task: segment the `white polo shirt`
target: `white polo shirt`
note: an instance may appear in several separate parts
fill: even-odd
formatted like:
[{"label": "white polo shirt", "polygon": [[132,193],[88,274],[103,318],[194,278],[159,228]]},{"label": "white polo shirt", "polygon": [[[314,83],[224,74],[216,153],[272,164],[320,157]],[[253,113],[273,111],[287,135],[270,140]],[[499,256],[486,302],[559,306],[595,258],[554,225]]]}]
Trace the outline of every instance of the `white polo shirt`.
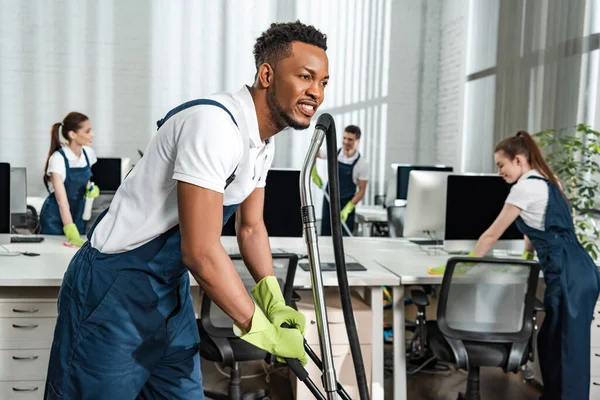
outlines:
[{"label": "white polo shirt", "polygon": [[[176,186],[178,181],[186,182],[224,194],[224,206],[242,203],[256,187],[265,187],[267,173],[273,160],[274,152],[273,137],[263,143],[260,138],[255,106],[248,88],[244,87],[236,93],[218,93],[205,98],[217,101],[226,107],[236,120],[238,129],[226,111],[213,105],[194,106],[177,113],[167,120],[153,138],[143,156],[120,186],[112,201],[108,212],[98,224],[91,239],[91,245],[104,253],[117,253],[134,249],[150,241],[179,223]],[[225,189],[226,181],[237,167],[235,180]]]},{"label": "white polo shirt", "polygon": [[533,228],[543,231],[545,230],[545,219],[549,196],[549,187],[547,182],[539,179],[527,179],[531,176],[543,177],[537,170],[531,170],[521,176],[517,182],[512,187],[505,203],[511,204],[517,207],[521,210],[520,216],[527,225]]},{"label": "white polo shirt", "polygon": [[[369,164],[363,155],[360,155],[360,158],[354,167],[352,173],[353,183],[358,185],[358,180],[368,181],[369,177]],[[351,157],[347,157],[343,150],[338,153],[337,158],[339,162],[350,165],[354,163],[359,156],[359,152],[357,150]],[[327,149],[321,149],[319,153],[320,158],[325,159],[327,158]]]},{"label": "white polo shirt", "polygon": [[[49,158],[48,167],[46,173],[49,177],[51,173],[58,173],[61,177],[63,182],[66,180],[66,167],[63,156],[56,150]],[[62,144],[62,149],[68,161],[70,168],[82,168],[87,166],[87,162],[83,150],[79,157],[66,145]],[[91,166],[97,162],[97,157],[94,150],[91,147],[83,146],[89,160],[90,166]],[[51,194],[55,191],[50,180],[47,185]]]}]

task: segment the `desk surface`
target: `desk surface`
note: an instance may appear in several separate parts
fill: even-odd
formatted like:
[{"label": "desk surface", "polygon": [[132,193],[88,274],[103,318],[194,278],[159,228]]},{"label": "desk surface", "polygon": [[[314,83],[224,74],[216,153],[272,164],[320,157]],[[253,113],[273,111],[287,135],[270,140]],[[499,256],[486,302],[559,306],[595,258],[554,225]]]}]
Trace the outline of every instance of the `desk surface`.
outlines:
[{"label": "desk surface", "polygon": [[[21,255],[15,256],[0,256],[0,286],[60,286],[65,272],[72,257],[76,253],[77,249],[67,247],[61,244],[65,238],[61,236],[45,236],[44,242],[38,243],[15,243],[3,246],[11,252],[33,252],[41,254],[33,257]],[[400,281],[397,276],[371,258],[373,240],[368,240],[357,238],[349,238],[344,240],[344,250],[348,261],[357,261],[366,267],[368,271],[347,271],[349,286],[367,286],[398,285]],[[303,238],[270,238],[271,245],[274,252],[290,252],[301,255],[307,255],[307,251]],[[334,256],[331,238],[323,238],[319,243],[320,262],[334,262]],[[294,286],[299,287],[311,287],[310,272],[297,268]],[[222,237],[222,244],[231,255],[239,252],[236,237]],[[336,272],[322,272],[324,286],[338,286]],[[283,262],[275,262],[275,269],[276,275]],[[240,273],[245,269],[238,264],[237,268]],[[191,278],[191,285],[197,285],[195,280]],[[384,247],[390,244],[379,244]]]}]

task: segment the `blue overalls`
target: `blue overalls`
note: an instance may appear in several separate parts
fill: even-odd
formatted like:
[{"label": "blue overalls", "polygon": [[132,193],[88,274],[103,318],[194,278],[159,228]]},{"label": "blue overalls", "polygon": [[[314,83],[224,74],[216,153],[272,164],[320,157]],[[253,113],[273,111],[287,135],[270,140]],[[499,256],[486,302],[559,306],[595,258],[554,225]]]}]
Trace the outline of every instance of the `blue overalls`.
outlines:
[{"label": "blue overalls", "polygon": [[560,190],[555,184],[543,178],[532,176],[527,179],[540,179],[547,182],[549,189],[549,197],[545,220],[545,232],[535,229],[525,224],[520,216],[516,222],[519,230],[530,239],[537,253],[544,276],[546,287],[544,298],[545,317],[538,335],[538,352],[544,387],[544,393],[541,399],[585,400],[589,399],[590,382],[590,332],[594,308],[600,291],[600,274],[591,257],[577,239],[568,203],[564,199]]},{"label": "blue overalls", "polygon": [[[72,218],[80,234],[85,234],[85,223],[82,217],[85,205],[85,193],[88,183],[92,176],[90,163],[87,154],[83,148],[82,151],[86,160],[86,166],[78,168],[70,168],[68,160],[63,150],[57,150],[62,156],[64,160],[66,169],[66,176],[64,184]],[[46,199],[43,205],[40,215],[40,220],[41,234],[56,235],[63,235],[63,223],[60,214],[59,206],[54,193],[51,193]]]},{"label": "blue overalls", "polygon": [[[133,250],[115,254],[105,254],[92,247],[89,240],[75,254],[64,276],[58,299],[58,316],[51,351],[44,399],[135,399],[204,400],[199,353],[200,340],[192,302],[188,270],[182,262],[180,229],[177,225],[151,241]],[[197,100],[174,109],[162,120],[158,122],[159,127],[171,116],[187,107],[205,104],[218,106],[228,112],[221,104],[211,101]],[[229,219],[238,205],[223,206],[223,225]],[[90,231],[90,237],[108,210],[104,210]],[[225,187],[236,178],[233,173],[228,179]]]},{"label": "blue overalls", "polygon": [[[361,156],[359,154],[355,161],[351,164],[342,163],[338,159],[338,167],[341,207],[342,208],[356,195],[356,185],[353,181],[353,170]],[[329,203],[325,197],[323,203],[321,226],[321,236],[331,236],[331,230],[330,207]],[[352,233],[354,229],[355,211],[352,211],[347,218],[346,225]],[[346,230],[342,228],[343,235],[348,236]],[[329,185],[328,184],[325,189],[329,194]],[[337,155],[339,156],[341,149],[339,149]]]}]

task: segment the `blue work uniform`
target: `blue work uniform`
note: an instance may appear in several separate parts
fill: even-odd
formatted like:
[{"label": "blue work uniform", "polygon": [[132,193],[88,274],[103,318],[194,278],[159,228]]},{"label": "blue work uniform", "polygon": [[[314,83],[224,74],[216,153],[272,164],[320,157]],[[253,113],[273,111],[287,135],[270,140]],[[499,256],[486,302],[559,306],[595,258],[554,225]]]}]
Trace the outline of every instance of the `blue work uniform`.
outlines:
[{"label": "blue work uniform", "polygon": [[[200,340],[192,302],[188,269],[182,262],[180,229],[177,225],[135,249],[118,253],[106,254],[91,246],[90,241],[86,242],[73,258],[63,279],[58,300],[58,316],[52,345],[44,399],[158,399],[181,400],[185,399],[204,400],[199,353]],[[236,125],[235,119],[224,106],[211,100],[197,100],[185,104],[171,111],[166,118],[158,122],[159,127],[174,114],[194,105],[214,105],[227,111]],[[223,206],[223,225],[229,219],[238,205]],[[89,237],[109,210],[105,209],[91,229]],[[230,184],[235,178],[234,170],[225,186]]]},{"label": "blue work uniform", "polygon": [[577,239],[569,206],[558,187],[554,183],[537,176],[531,176],[526,179],[542,179],[548,184],[549,195],[545,218],[545,231],[529,227],[519,216],[516,223],[520,231],[530,239],[537,253],[544,277],[546,288],[544,297],[545,317],[538,335],[538,352],[544,387],[543,400],[557,399],[570,400],[589,398],[590,384],[590,332],[594,308],[600,292],[600,274],[593,260]]},{"label": "blue work uniform", "polygon": [[[340,207],[342,208],[355,196],[357,186],[353,180],[353,171],[361,156],[359,153],[357,158],[352,164],[348,164],[338,161],[338,167],[340,194]],[[330,204],[325,197],[323,201],[321,228],[321,236],[331,236]],[[349,214],[345,223],[350,231],[353,232],[355,220],[355,212],[354,210]],[[342,228],[343,235],[348,236],[346,230]],[[329,185],[327,185],[325,189],[328,194],[329,192]],[[341,149],[339,149],[337,155],[339,156]]]},{"label": "blue work uniform", "polygon": [[[66,175],[64,184],[72,218],[80,234],[85,234],[85,222],[83,219],[83,215],[85,204],[85,194],[88,183],[92,176],[91,166],[85,149],[82,149],[86,162],[86,167],[70,168],[68,160],[63,150],[58,150],[65,161]],[[63,235],[63,223],[60,214],[59,206],[54,193],[50,193],[43,204],[40,215],[41,234],[54,235]]]}]

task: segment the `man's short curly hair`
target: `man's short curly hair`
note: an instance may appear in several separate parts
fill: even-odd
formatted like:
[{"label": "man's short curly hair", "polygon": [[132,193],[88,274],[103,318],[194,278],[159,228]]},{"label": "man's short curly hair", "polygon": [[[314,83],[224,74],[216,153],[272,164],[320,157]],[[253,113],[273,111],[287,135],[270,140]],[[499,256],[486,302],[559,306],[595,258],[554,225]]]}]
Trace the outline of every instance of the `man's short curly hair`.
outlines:
[{"label": "man's short curly hair", "polygon": [[282,23],[272,23],[269,28],[256,40],[253,53],[257,70],[264,63],[268,63],[274,68],[279,60],[291,56],[291,42],[297,41],[309,44],[327,50],[327,40],[326,35],[322,33],[313,26],[304,24],[299,21],[294,22]]}]

